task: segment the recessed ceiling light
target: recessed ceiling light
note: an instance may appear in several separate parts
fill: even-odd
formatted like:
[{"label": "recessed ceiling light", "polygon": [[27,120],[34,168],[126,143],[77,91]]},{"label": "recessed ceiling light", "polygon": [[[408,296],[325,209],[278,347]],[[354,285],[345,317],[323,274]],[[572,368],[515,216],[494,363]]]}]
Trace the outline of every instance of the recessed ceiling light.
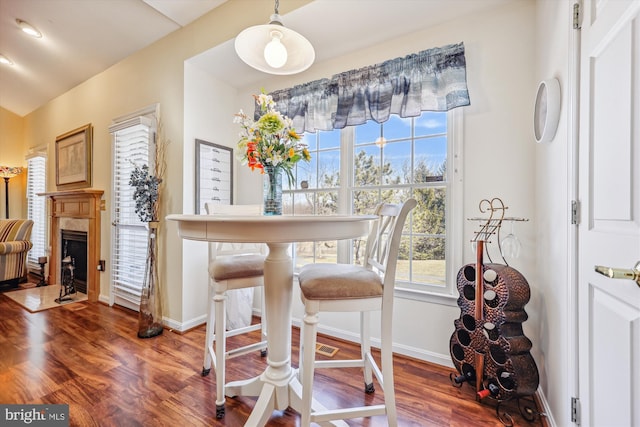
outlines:
[{"label": "recessed ceiling light", "polygon": [[39,38],[43,37],[40,31],[38,30],[33,26],[27,22],[23,20],[19,19],[16,19],[16,22],[22,31],[27,34],[33,37]]},{"label": "recessed ceiling light", "polygon": [[5,55],[1,54],[0,55],[0,63],[8,65],[13,65],[13,62],[8,58]]}]

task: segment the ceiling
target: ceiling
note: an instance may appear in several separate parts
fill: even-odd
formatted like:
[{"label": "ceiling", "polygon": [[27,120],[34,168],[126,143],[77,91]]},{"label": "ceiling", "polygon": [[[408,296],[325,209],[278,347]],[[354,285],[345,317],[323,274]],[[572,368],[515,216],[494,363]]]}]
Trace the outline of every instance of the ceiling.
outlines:
[{"label": "ceiling", "polygon": [[[139,50],[186,25],[227,0],[0,0],[0,52],[11,59],[14,64],[10,67],[0,63],[0,106],[21,116],[25,115]],[[43,34],[43,38],[35,39],[21,32],[16,22],[18,18],[28,22]]]},{"label": "ceiling", "polygon": [[[0,63],[0,106],[22,117],[130,55],[184,26],[228,0],[0,0],[0,52],[15,62],[11,67]],[[316,0],[283,16],[284,24],[306,36],[315,47],[316,63],[341,55],[464,15],[506,3],[525,0]],[[224,81],[240,82],[244,85],[260,80],[264,75],[241,62],[233,52],[233,39],[193,59],[198,66],[206,69]],[[15,22],[19,18],[37,27],[44,35],[37,40],[22,33]]]}]

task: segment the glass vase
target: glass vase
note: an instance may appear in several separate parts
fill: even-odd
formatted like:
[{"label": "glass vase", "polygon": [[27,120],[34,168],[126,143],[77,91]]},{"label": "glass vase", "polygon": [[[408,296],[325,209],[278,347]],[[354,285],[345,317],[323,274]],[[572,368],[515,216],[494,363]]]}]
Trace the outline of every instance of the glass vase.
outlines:
[{"label": "glass vase", "polygon": [[282,215],[282,176],[281,169],[273,166],[264,166],[263,191],[263,215]]},{"label": "glass vase", "polygon": [[162,334],[163,330],[162,319],[162,310],[158,277],[157,254],[157,239],[159,222],[149,222],[148,241],[148,249],[139,310],[138,327],[138,338],[150,338]]}]

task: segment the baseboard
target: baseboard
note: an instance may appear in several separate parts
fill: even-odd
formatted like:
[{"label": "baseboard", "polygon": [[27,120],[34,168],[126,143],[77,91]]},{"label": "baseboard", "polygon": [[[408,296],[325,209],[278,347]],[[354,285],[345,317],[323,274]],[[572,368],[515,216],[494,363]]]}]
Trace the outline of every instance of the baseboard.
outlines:
[{"label": "baseboard", "polygon": [[542,420],[543,425],[546,427],[556,427],[557,425],[553,417],[551,409],[544,393],[542,389],[539,386],[537,392],[536,390],[537,403],[541,408],[541,412],[540,416]]},{"label": "baseboard", "polygon": [[[447,367],[454,368],[451,358],[449,354],[440,354],[409,346],[394,343],[392,347],[394,353],[409,357],[417,360],[424,361]],[[359,343],[359,334],[343,331],[345,330],[318,325],[318,333],[323,334],[343,340],[355,343]],[[380,339],[372,339],[371,344],[373,347],[380,348]],[[293,319],[292,324],[300,329],[301,322],[297,319]]]},{"label": "baseboard", "polygon": [[[406,356],[417,360],[424,361],[451,368],[453,369],[454,367],[449,354],[441,354],[410,346],[394,343],[393,348],[394,353]],[[165,317],[163,319],[164,326],[169,330],[179,333],[185,333],[206,323],[206,314],[189,320],[185,322],[181,322]],[[339,329],[323,326],[319,326],[318,333],[323,334],[347,341],[356,343],[359,342],[359,335]],[[380,339],[372,339],[372,346],[380,348]],[[292,324],[299,328],[300,324],[300,319],[292,319]],[[254,308],[252,315],[260,317],[260,310]],[[102,301],[103,296],[99,297]]]},{"label": "baseboard", "polygon": [[164,317],[163,320],[163,325],[170,330],[180,333],[184,333],[190,330],[200,326],[206,323],[206,315],[202,315],[186,322],[180,322]]},{"label": "baseboard", "polygon": [[[415,359],[432,363],[443,366],[453,368],[454,367],[449,354],[441,354],[428,351],[410,346],[394,343],[393,348],[393,353],[400,354]],[[198,327],[206,323],[206,315],[202,315],[185,322],[180,322],[167,318],[163,318],[163,324],[169,329],[179,333],[184,333],[191,329]],[[354,343],[359,342],[359,335],[354,333],[347,332],[343,330],[329,327],[319,326],[318,333],[323,334]],[[380,348],[380,339],[372,339],[372,346]],[[299,328],[301,322],[297,319],[292,319],[292,324]],[[253,315],[260,317],[260,310],[253,309]]]}]

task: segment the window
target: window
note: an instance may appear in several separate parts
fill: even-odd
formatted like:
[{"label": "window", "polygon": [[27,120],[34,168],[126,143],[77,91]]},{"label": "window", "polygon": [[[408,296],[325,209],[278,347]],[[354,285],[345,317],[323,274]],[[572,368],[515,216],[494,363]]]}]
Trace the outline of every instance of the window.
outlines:
[{"label": "window", "polygon": [[27,258],[27,266],[30,271],[40,273],[40,266],[38,262],[38,258],[46,255],[46,231],[47,225],[46,202],[45,196],[38,196],[37,193],[44,193],[46,190],[46,155],[38,153],[27,157],[27,218],[34,222],[31,234],[32,248],[28,253]]},{"label": "window", "polygon": [[134,115],[115,120],[110,129],[113,142],[113,153],[112,212],[113,230],[111,254],[111,264],[112,302],[138,311],[143,282],[147,250],[147,238],[148,234],[145,223],[141,222],[135,211],[135,203],[133,197],[134,189],[129,184],[130,175],[135,166],[146,164],[152,167],[153,156],[149,154],[154,152],[156,125],[154,108],[149,111],[144,111],[139,115]]},{"label": "window", "polygon": [[[462,225],[461,219],[452,215],[454,202],[460,193],[459,178],[453,165],[459,154],[453,125],[461,120],[455,110],[450,112],[423,112],[420,117],[409,118],[392,117],[382,124],[371,121],[361,125],[338,130],[305,134],[304,139],[312,156],[311,163],[298,162],[296,173],[296,189],[285,190],[283,200],[285,212],[324,214],[339,213],[368,214],[380,201],[399,202],[411,196],[418,202],[405,227],[397,273],[398,287],[408,294],[429,293],[450,296],[454,295],[456,270],[461,261],[460,251],[453,252],[452,237]],[[359,262],[364,249],[363,241],[356,239],[352,243],[335,241],[297,244],[295,252],[296,268],[308,262]]]}]

